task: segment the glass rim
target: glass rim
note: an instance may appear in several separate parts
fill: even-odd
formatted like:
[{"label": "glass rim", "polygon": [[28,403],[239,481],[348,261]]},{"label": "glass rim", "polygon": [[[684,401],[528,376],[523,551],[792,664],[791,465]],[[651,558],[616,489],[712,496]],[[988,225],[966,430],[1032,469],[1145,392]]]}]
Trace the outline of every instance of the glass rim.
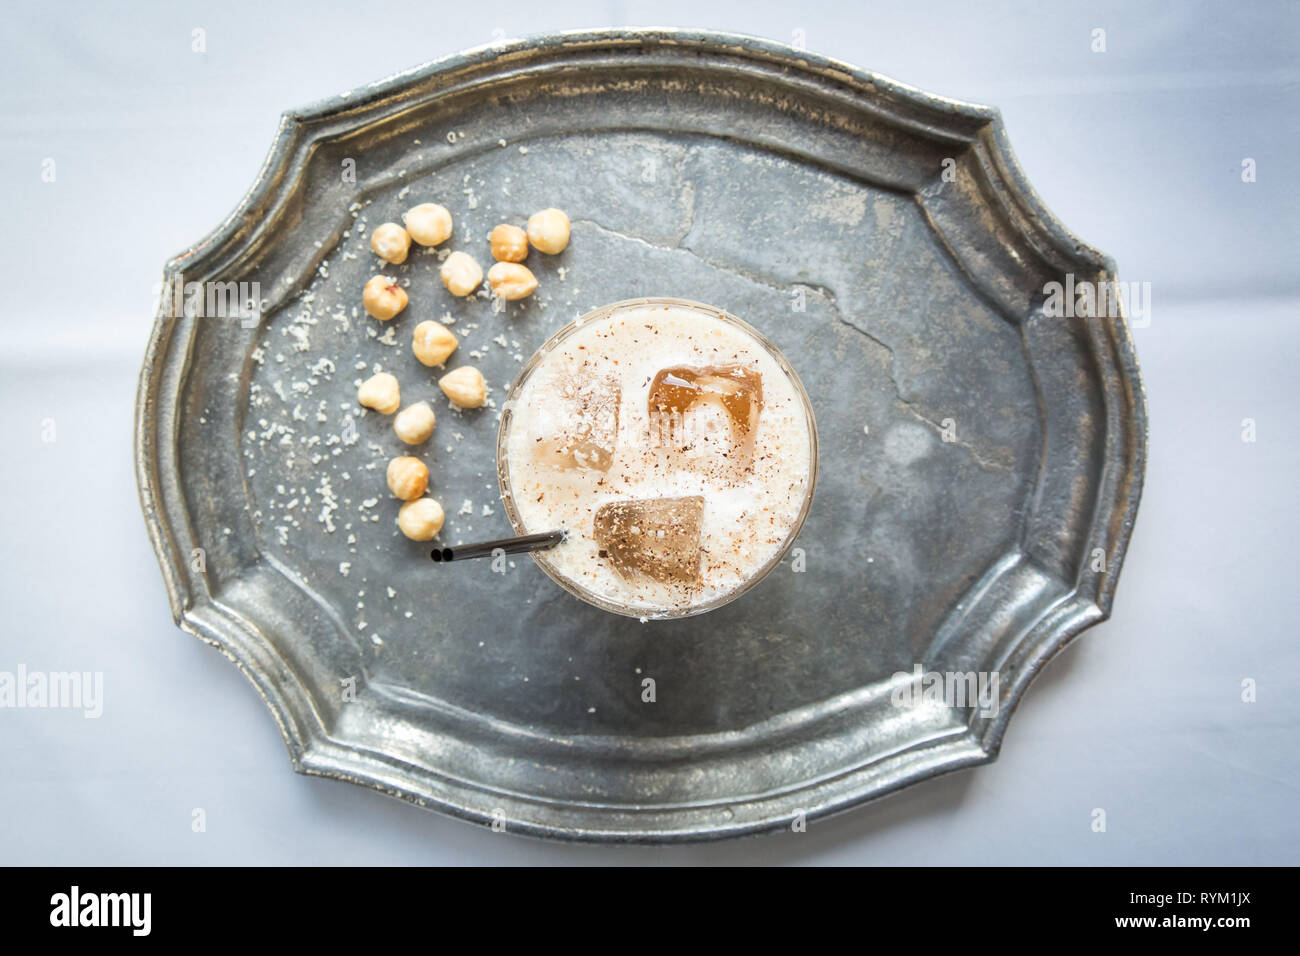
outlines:
[{"label": "glass rim", "polygon": [[529,555],[549,578],[580,600],[615,614],[647,620],[677,619],[699,615],[731,603],[760,583],[787,555],[801,531],[811,507],[818,478],[819,460],[817,427],[811,399],[799,376],[780,350],[768,337],[748,323],[723,309],[693,300],[654,296],[621,300],[600,306],[570,321],[546,339],[519,371],[506,394],[499,423],[496,450],[497,476],[503,507],[516,535],[530,534],[516,508],[510,482],[507,446],[514,400],[537,367],[559,344],[588,324],[634,308],[662,305],[681,308],[704,314],[735,326],[749,335],[775,360],[794,388],[804,410],[809,435],[809,475],[801,507],[785,539],[769,560],[738,586],[705,603],[681,608],[640,608],[597,594],[560,572],[549,558],[548,551],[534,551]]}]

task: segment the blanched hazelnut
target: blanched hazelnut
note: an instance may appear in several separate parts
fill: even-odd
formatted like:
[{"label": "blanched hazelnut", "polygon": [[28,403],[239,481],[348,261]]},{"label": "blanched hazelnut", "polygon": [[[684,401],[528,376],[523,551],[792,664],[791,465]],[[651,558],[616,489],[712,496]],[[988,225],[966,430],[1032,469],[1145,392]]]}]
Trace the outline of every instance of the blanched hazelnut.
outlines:
[{"label": "blanched hazelnut", "polygon": [[429,473],[424,463],[416,458],[407,456],[392,459],[388,464],[386,474],[388,487],[397,498],[409,501],[421,496],[427,488]]},{"label": "blanched hazelnut", "polygon": [[408,502],[400,507],[397,518],[398,528],[409,538],[416,541],[427,541],[433,539],[442,528],[444,521],[444,512],[439,503],[432,498],[422,497]]},{"label": "blanched hazelnut", "polygon": [[533,273],[525,266],[512,262],[496,262],[489,270],[487,277],[494,294],[506,300],[518,300],[526,297],[536,290],[538,283]]},{"label": "blanched hazelnut", "polygon": [[452,332],[440,323],[431,320],[427,320],[418,324],[413,331],[412,350],[419,361],[427,366],[442,366],[458,346],[458,340]]},{"label": "blanched hazelnut", "polygon": [[570,220],[564,212],[555,208],[549,208],[533,214],[528,220],[527,237],[533,247],[546,254],[558,254],[567,246],[570,236]]},{"label": "blanched hazelnut", "polygon": [[438,383],[440,388],[454,404],[462,408],[477,408],[483,405],[486,400],[486,383],[481,373],[474,367],[465,366],[454,370],[441,378]]},{"label": "blanched hazelnut", "polygon": [[396,415],[393,425],[394,431],[400,440],[408,444],[416,445],[427,441],[434,431],[436,420],[435,414],[428,402],[420,401],[407,407]]},{"label": "blanched hazelnut", "polygon": [[390,320],[400,313],[408,303],[408,294],[394,279],[381,275],[377,275],[368,280],[363,290],[363,305],[367,313],[373,317],[382,321]]},{"label": "blanched hazelnut", "polygon": [[400,391],[398,381],[394,375],[384,372],[379,372],[363,383],[358,390],[358,400],[361,405],[371,408],[383,414],[393,414],[400,406]]},{"label": "blanched hazelnut", "polygon": [[425,203],[416,206],[404,213],[403,220],[407,231],[411,239],[423,246],[437,246],[449,238],[453,230],[452,214],[444,207],[433,203]]},{"label": "blanched hazelnut", "polygon": [[527,235],[523,229],[515,225],[499,224],[490,232],[489,239],[492,256],[498,261],[519,263],[526,259],[529,247]]},{"label": "blanched hazelnut", "polygon": [[450,254],[441,266],[440,276],[447,289],[453,294],[459,296],[468,296],[478,288],[483,278],[483,271],[477,262],[465,252],[457,251]]},{"label": "blanched hazelnut", "polygon": [[410,245],[410,237],[403,227],[395,223],[388,222],[377,226],[371,234],[371,242],[372,250],[381,258],[393,264],[400,264],[406,261]]}]

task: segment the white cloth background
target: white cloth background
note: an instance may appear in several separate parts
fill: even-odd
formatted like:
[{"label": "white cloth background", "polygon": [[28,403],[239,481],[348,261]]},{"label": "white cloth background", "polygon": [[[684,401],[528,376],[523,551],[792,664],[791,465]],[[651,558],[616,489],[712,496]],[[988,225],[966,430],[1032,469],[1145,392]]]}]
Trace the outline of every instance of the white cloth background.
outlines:
[{"label": "white cloth background", "polygon": [[[548,2],[525,5],[412,4],[379,8],[353,3],[8,3],[0,45],[0,277],[0,521],[0,668],[103,671],[104,715],[95,721],[70,711],[0,711],[0,863],[671,863],[1300,863],[1297,522],[1300,191],[1297,187],[1300,11],[1293,3],[968,3]],[[234,666],[173,626],[137,505],[131,443],[133,395],[161,263],[218,224],[252,182],[273,136],[279,112],[498,37],[627,24],[730,29],[788,42],[801,30],[808,48],[940,94],[1001,106],[1017,156],[1047,205],[1078,235],[1116,258],[1123,280],[1152,283],[1152,322],[1135,335],[1150,402],[1150,458],[1144,499],[1111,621],[1087,633],[1037,680],[1012,723],[998,763],[931,782],[796,834],[671,849],[570,847],[493,834],[350,786],[293,775],[271,716]],[[1244,678],[1257,681],[1257,703],[1240,701]],[[191,811],[206,810],[206,833],[191,832]],[[1091,830],[1093,808],[1106,809],[1106,833]],[[1257,182],[1242,182],[1242,159],[1255,159]],[[192,29],[205,30],[206,53],[192,52]],[[1244,418],[1256,421],[1257,441],[1240,440]],[[1092,52],[1094,28],[1106,30],[1106,52]],[[57,441],[42,442],[44,420],[55,420]],[[55,160],[55,182],[41,180],[44,160]]]}]

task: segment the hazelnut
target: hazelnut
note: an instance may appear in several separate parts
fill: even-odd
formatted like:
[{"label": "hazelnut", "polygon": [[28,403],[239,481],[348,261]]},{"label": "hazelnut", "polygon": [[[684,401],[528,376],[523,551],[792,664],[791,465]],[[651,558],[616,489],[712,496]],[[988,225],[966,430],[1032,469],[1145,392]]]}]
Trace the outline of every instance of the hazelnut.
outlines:
[{"label": "hazelnut", "polygon": [[425,401],[421,401],[407,407],[397,414],[393,423],[394,431],[400,440],[408,444],[417,445],[427,441],[434,431],[436,418],[433,408]]},{"label": "hazelnut", "polygon": [[527,235],[523,229],[517,226],[506,224],[499,224],[490,232],[489,239],[492,256],[499,261],[518,263],[526,259],[529,247]]},{"label": "hazelnut", "polygon": [[397,518],[398,528],[409,538],[416,541],[428,541],[435,537],[444,524],[444,513],[439,503],[432,498],[422,497],[407,502],[400,507]]},{"label": "hazelnut", "polygon": [[421,497],[427,488],[429,473],[424,463],[416,458],[407,456],[394,458],[388,464],[386,473],[388,488],[397,498],[409,501]]},{"label": "hazelnut", "polygon": [[527,237],[533,247],[546,254],[558,254],[567,246],[570,236],[570,220],[564,212],[555,208],[549,208],[536,213],[529,218],[527,226]]},{"label": "hazelnut", "polygon": [[470,296],[483,280],[483,271],[477,262],[467,253],[457,251],[450,254],[441,266],[440,275],[445,286],[453,294],[459,296]]},{"label": "hazelnut", "polygon": [[405,227],[411,239],[423,246],[437,246],[449,238],[453,230],[453,222],[450,212],[443,206],[432,203],[423,203],[412,208],[403,215]]},{"label": "hazelnut", "polygon": [[410,245],[410,237],[404,228],[396,223],[388,222],[377,226],[371,234],[371,248],[381,258],[393,264],[400,264],[406,261]]},{"label": "hazelnut", "polygon": [[358,402],[383,414],[393,414],[400,406],[400,392],[397,378],[390,373],[380,372],[363,382],[358,391]]},{"label": "hazelnut", "polygon": [[418,324],[413,331],[412,350],[419,361],[428,367],[443,365],[458,346],[458,338],[448,329],[436,321],[427,320]]},{"label": "hazelnut", "polygon": [[390,320],[400,313],[408,303],[408,294],[394,279],[381,275],[377,275],[368,280],[363,290],[363,305],[367,313],[373,317],[382,321]]},{"label": "hazelnut", "polygon": [[531,295],[537,287],[538,283],[533,273],[525,266],[512,262],[499,261],[489,269],[487,277],[494,294],[506,300],[518,300]]},{"label": "hazelnut", "polygon": [[482,375],[476,368],[465,366],[454,370],[443,376],[438,382],[439,386],[452,403],[462,408],[477,408],[483,405],[486,399],[486,384]]}]

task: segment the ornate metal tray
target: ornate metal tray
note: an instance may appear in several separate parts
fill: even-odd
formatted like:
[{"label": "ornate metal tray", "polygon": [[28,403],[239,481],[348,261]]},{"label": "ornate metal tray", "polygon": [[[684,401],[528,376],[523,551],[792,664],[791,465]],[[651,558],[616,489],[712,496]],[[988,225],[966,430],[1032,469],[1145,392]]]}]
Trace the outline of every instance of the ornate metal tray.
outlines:
[{"label": "ornate metal tray", "polygon": [[[1123,316],[1059,316],[1047,296],[1053,282],[1108,284],[1113,263],[1072,236],[1038,201],[1012,159],[996,110],[945,100],[816,56],[737,36],[655,30],[569,34],[469,51],[287,115],[259,177],[236,211],[208,237],[170,262],[139,386],[135,449],[142,504],[178,625],[221,649],[256,685],[281,727],[295,770],[364,784],[429,808],[529,835],[586,841],[688,841],[768,830],[842,810],[925,778],[992,760],[1026,684],[1066,642],[1107,616],[1141,490],[1147,420],[1134,350]],[[821,432],[821,479],[806,527],[785,563],[741,601],[697,618],[646,624],[595,610],[554,585],[527,558],[496,571],[487,561],[439,567],[397,532],[381,466],[398,449],[386,418],[358,415],[354,384],[364,366],[395,370],[407,400],[434,398],[440,424],[425,457],[448,516],[445,543],[506,535],[493,464],[498,409],[454,413],[408,350],[413,324],[450,313],[462,338],[460,361],[481,367],[498,400],[532,350],[572,317],[602,303],[644,295],[676,296],[715,304],[757,326],[782,349],[809,388]],[[454,301],[438,284],[436,256],[415,253],[396,272],[410,282],[411,306],[396,321],[394,344],[358,309],[360,288],[375,267],[363,230],[430,199],[448,205],[458,222],[452,244],[485,260],[488,229],[555,205],[573,218],[573,242],[561,256],[530,258],[542,284],[536,297],[499,315],[486,300]],[[223,317],[181,307],[188,289],[256,288],[261,317]],[[990,695],[978,702],[930,692],[933,674],[989,677]]]}]

